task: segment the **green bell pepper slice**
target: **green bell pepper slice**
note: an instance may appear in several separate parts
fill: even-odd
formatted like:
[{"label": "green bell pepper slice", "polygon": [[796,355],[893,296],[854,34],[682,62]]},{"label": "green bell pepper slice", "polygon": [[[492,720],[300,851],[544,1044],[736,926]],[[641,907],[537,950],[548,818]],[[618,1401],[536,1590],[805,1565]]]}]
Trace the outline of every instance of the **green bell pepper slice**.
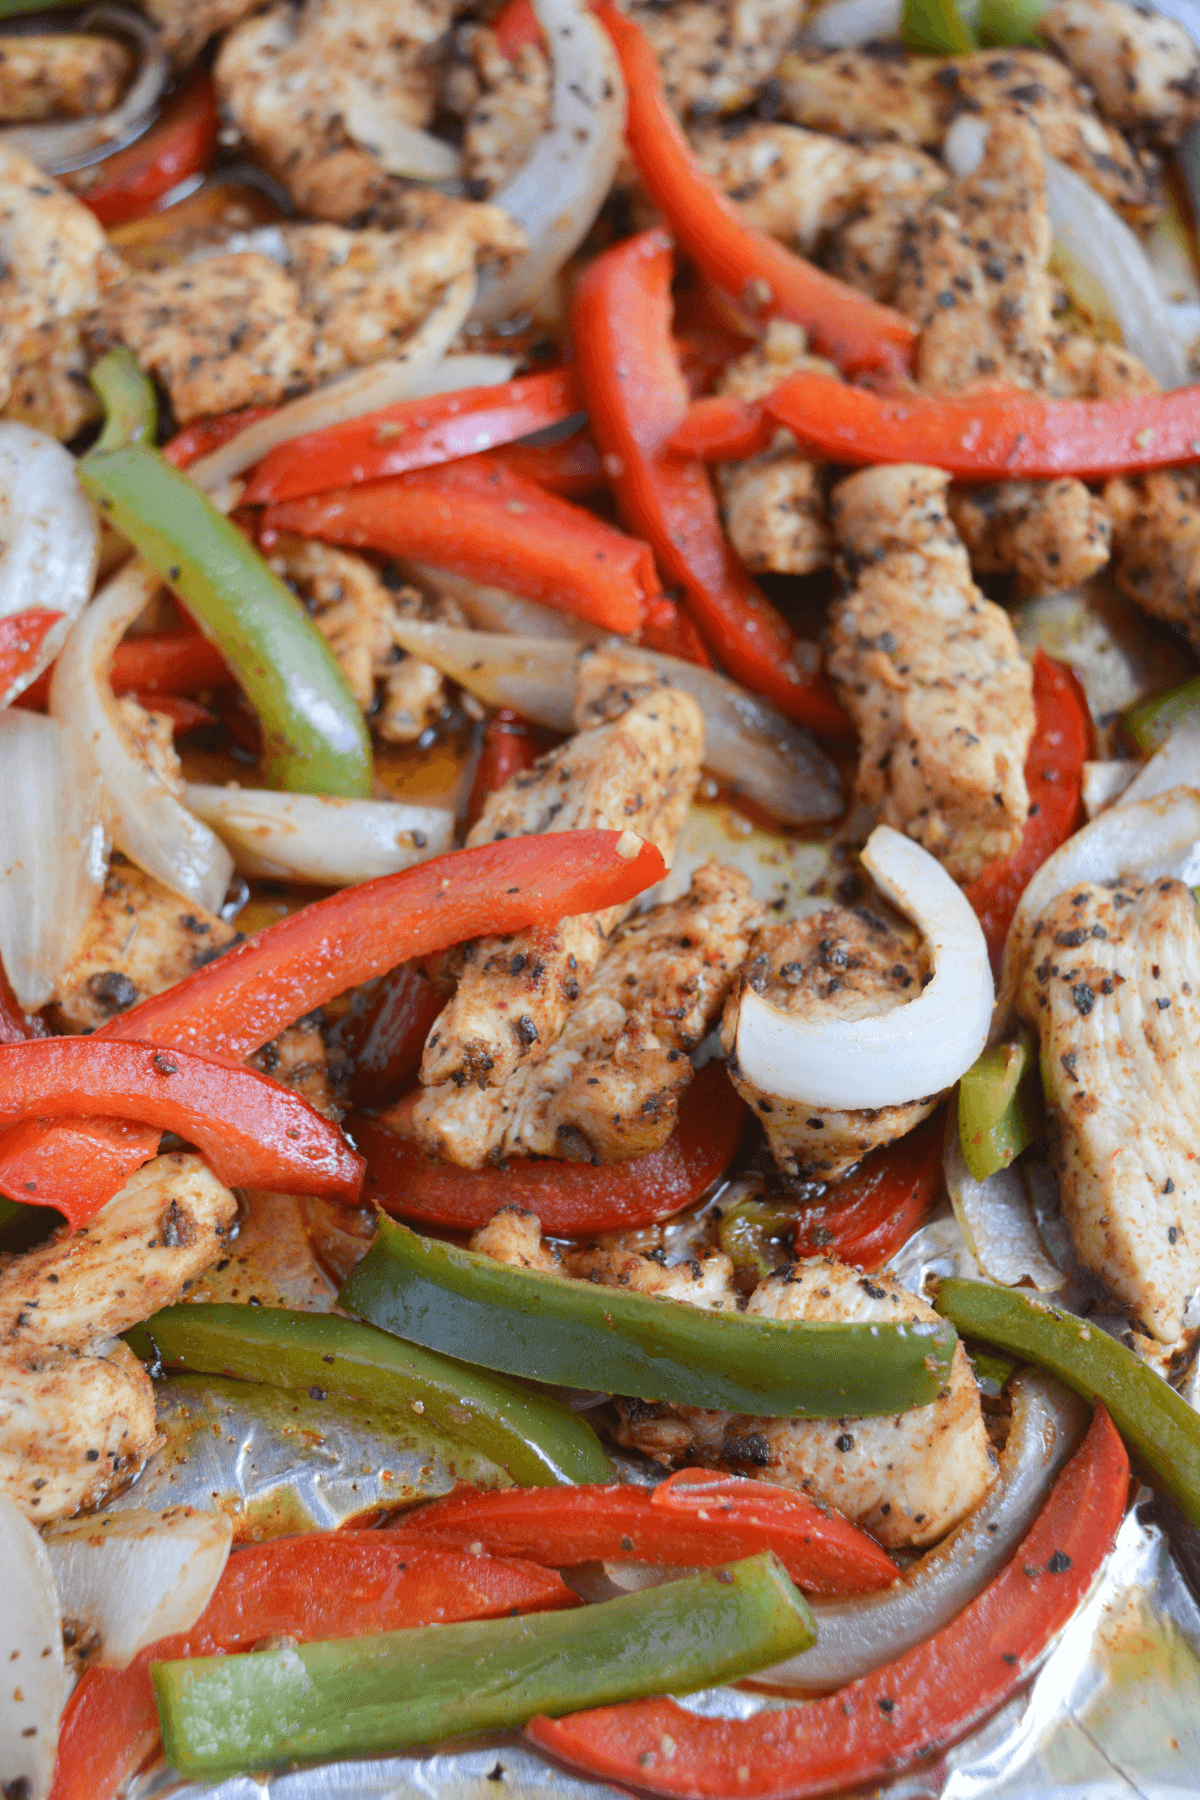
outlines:
[{"label": "green bell pepper slice", "polygon": [[1161,1378],[1126,1347],[1089,1322],[1028,1292],[959,1279],[942,1280],[934,1305],[962,1333],[1026,1359],[1051,1372],[1088,1401],[1102,1401],[1122,1435],[1174,1498],[1193,1525],[1200,1526],[1200,1416]]},{"label": "green bell pepper slice", "polygon": [[346,798],[369,798],[372,790],[371,748],[366,723],[332,652],[297,600],[242,534],[192,481],[147,443],[130,443],[115,449],[98,449],[81,459],[79,482],[105,516],[180,595],[206,635],[221,650],[261,721],[264,743],[264,766],[269,781],[288,791]]},{"label": "green bell pepper slice", "polygon": [[509,1266],[381,1219],[376,1240],[343,1287],[339,1304],[404,1339],[444,1352],[455,1351],[482,1365],[556,1384],[619,1393],[647,1400],[771,1416],[820,1418],[895,1414],[933,1401],[949,1377],[956,1335],[927,1323],[837,1323],[783,1322],[703,1310],[614,1288]]},{"label": "green bell pepper slice", "polygon": [[525,1617],[418,1628],[250,1653],[158,1663],[151,1667],[167,1760],[185,1776],[204,1777],[317,1759],[395,1752],[469,1734],[520,1728],[539,1713],[553,1716],[664,1693],[684,1694],[742,1677],[810,1648],[816,1634],[811,1612],[774,1555],[768,1553],[593,1606]]},{"label": "green bell pepper slice", "polygon": [[972,1176],[979,1182],[1009,1165],[1040,1132],[1043,1113],[1036,1040],[1028,1026],[1020,1025],[1016,1039],[987,1048],[960,1080],[958,1096],[958,1129],[963,1157]]},{"label": "green bell pepper slice", "polygon": [[900,31],[902,41],[909,50],[943,56],[953,56],[969,53],[977,47],[977,40],[954,0],[904,0]]},{"label": "green bell pepper slice", "polygon": [[167,1308],[126,1334],[126,1342],[156,1371],[169,1366],[305,1391],[313,1387],[422,1417],[506,1470],[517,1484],[532,1486],[612,1481],[612,1467],[592,1429],[562,1401],[543,1396],[360,1323],[334,1315],[238,1305],[194,1303]]},{"label": "green bell pepper slice", "polygon": [[105,424],[92,452],[113,450],[138,441],[153,446],[157,431],[157,400],[153,384],[142,370],[134,352],[123,344],[106,353],[91,371],[88,380],[105,407]]},{"label": "green bell pepper slice", "polygon": [[724,1210],[718,1228],[718,1248],[730,1257],[738,1274],[753,1276],[756,1282],[765,1279],[784,1258],[771,1258],[767,1248],[768,1239],[787,1233],[790,1251],[797,1224],[797,1208],[755,1196],[735,1202]]},{"label": "green bell pepper slice", "polygon": [[1047,0],[979,0],[976,27],[979,42],[982,47],[1037,47],[1043,43],[1036,27],[1047,8]]},{"label": "green bell pepper slice", "polygon": [[1124,733],[1133,745],[1144,753],[1151,754],[1161,748],[1175,727],[1200,723],[1200,675],[1164,693],[1139,703],[1126,711],[1122,719]]}]

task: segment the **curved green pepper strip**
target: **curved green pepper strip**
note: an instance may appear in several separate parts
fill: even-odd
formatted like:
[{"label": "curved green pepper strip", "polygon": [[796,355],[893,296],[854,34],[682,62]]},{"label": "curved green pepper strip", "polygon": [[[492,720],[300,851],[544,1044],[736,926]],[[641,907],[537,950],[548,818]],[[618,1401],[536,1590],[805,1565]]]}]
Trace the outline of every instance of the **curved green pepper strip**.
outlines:
[{"label": "curved green pepper strip", "polygon": [[768,1553],[589,1607],[514,1618],[428,1626],[271,1650],[161,1662],[151,1666],[167,1760],[186,1776],[210,1777],[299,1761],[394,1752],[469,1734],[519,1728],[540,1712],[552,1716],[667,1693],[682,1695],[743,1677],[809,1648],[817,1635],[811,1612],[776,1558]]},{"label": "curved green pepper strip", "polygon": [[299,603],[238,530],[191,480],[146,443],[85,455],[78,468],[80,483],[105,516],[180,595],[208,638],[220,649],[262,722],[265,770],[272,783],[289,791],[347,798],[365,798],[371,795],[371,750],[366,724],[335,657]]},{"label": "curved green pepper strip", "polygon": [[288,1388],[319,1389],[401,1411],[411,1411],[470,1446],[507,1471],[519,1485],[532,1486],[612,1481],[612,1467],[590,1427],[564,1404],[342,1317],[281,1309],[198,1303],[167,1308],[125,1335],[136,1354],[156,1368],[169,1366]]},{"label": "curved green pepper strip", "polygon": [[106,418],[103,429],[93,448],[93,452],[113,450],[138,441],[153,446],[157,430],[157,401],[153,384],[142,370],[134,352],[122,344],[107,352],[92,370],[88,378],[90,384],[104,405]]},{"label": "curved green pepper strip", "polygon": [[1164,693],[1139,703],[1126,711],[1121,719],[1125,735],[1136,748],[1150,755],[1161,747],[1176,727],[1200,723],[1200,675]]},{"label": "curved green pepper strip", "polygon": [[979,0],[976,28],[980,45],[984,47],[1039,47],[1043,42],[1036,28],[1047,7],[1047,0]]},{"label": "curved green pepper strip", "polygon": [[376,1240],[343,1287],[339,1303],[399,1336],[432,1349],[463,1354],[482,1365],[552,1383],[635,1396],[641,1399],[779,1417],[831,1417],[893,1414],[932,1402],[949,1376],[956,1335],[927,1323],[840,1323],[784,1322],[698,1309],[686,1304],[507,1265],[381,1220]]},{"label": "curved green pepper strip", "polygon": [[1124,1438],[1178,1502],[1191,1522],[1200,1527],[1200,1415],[1130,1350],[1087,1321],[1024,1290],[1012,1290],[960,1279],[942,1280],[934,1305],[960,1332],[1017,1355],[1049,1371],[1089,1401],[1102,1400]]},{"label": "curved green pepper strip", "polygon": [[1015,1040],[987,1048],[961,1079],[958,1096],[958,1128],[963,1157],[972,1176],[979,1182],[1009,1165],[1040,1132],[1043,1113],[1035,1038],[1029,1027],[1021,1025]]},{"label": "curved green pepper strip", "polygon": [[[718,1248],[731,1258],[737,1272],[753,1275],[756,1281],[764,1280],[782,1262],[790,1259],[797,1221],[797,1209],[758,1197],[751,1197],[734,1203],[724,1210],[718,1228]],[[766,1249],[768,1238],[786,1233],[788,1237],[788,1256],[772,1260]]]},{"label": "curved green pepper strip", "polygon": [[902,42],[911,51],[942,56],[954,56],[969,53],[977,47],[975,35],[968,26],[954,0],[904,0],[900,30]]}]

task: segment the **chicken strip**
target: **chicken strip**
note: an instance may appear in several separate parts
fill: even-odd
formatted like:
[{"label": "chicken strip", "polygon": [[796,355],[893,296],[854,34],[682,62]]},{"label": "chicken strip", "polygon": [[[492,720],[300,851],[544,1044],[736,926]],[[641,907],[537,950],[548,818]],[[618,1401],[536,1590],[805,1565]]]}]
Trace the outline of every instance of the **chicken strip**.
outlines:
[{"label": "chicken strip", "polygon": [[939,1096],[879,1109],[836,1111],[787,1100],[760,1090],[745,1077],[735,1055],[741,996],[747,985],[780,1011],[814,1021],[853,1020],[884,1015],[919,994],[929,963],[923,947],[914,948],[885,922],[864,909],[836,908],[761,930],[725,1008],[721,1034],[731,1080],[760,1119],[776,1162],[784,1174],[799,1181],[834,1182],[870,1151],[904,1136],[930,1114]]},{"label": "chicken strip", "polygon": [[494,33],[482,26],[472,32],[469,50],[475,78],[475,97],[465,116],[462,148],[464,173],[472,199],[486,199],[519,170],[530,157],[538,138],[550,123],[553,70],[549,58],[538,43],[525,44],[511,63],[500,49]]},{"label": "chicken strip", "polygon": [[56,35],[6,35],[0,43],[0,122],[28,122],[62,116],[74,118],[107,112],[115,105],[133,64],[129,50],[117,40],[97,35],[64,33]]},{"label": "chicken strip", "polygon": [[1106,484],[1102,498],[1111,520],[1113,539],[1113,574],[1118,589],[1145,612],[1182,630],[1196,650],[1200,650],[1200,475],[1191,468],[1158,470],[1137,478],[1118,478]]},{"label": "chicken strip", "polygon": [[1106,506],[1079,480],[1066,478],[1051,482],[1010,482],[950,491],[948,504],[951,518],[967,548],[973,570],[979,573],[1015,572],[1020,593],[1028,597],[1058,592],[1088,581],[1109,561],[1113,531]]},{"label": "chicken strip", "polygon": [[972,880],[988,862],[1010,854],[1023,833],[1029,802],[1023,769],[1034,727],[1031,675],[1007,613],[983,596],[972,580],[966,551],[947,515],[945,472],[915,465],[863,470],[841,483],[831,498],[831,515],[853,587],[833,612],[829,669],[861,736],[856,794],[880,819],[923,843],[961,884]]},{"label": "chicken strip", "polygon": [[96,1356],[56,1350],[36,1356],[28,1365],[0,1357],[0,1489],[34,1522],[40,1524],[97,1506],[128,1483],[162,1441],[156,1430],[154,1387],[146,1370],[125,1344],[118,1341]]},{"label": "chicken strip", "polygon": [[733,112],[746,105],[773,74],[805,16],[804,0],[635,0],[629,10],[650,41],[659,64],[668,100],[677,112],[698,115]]},{"label": "chicken strip", "polygon": [[176,68],[181,69],[193,62],[210,38],[234,25],[258,8],[260,0],[145,0],[144,10],[161,31],[163,47],[170,55]]},{"label": "chicken strip", "polygon": [[1166,878],[1147,883],[1131,876],[1103,884],[1081,882],[1054,901],[1033,928],[1017,998],[1020,1012],[1039,1032],[1054,1164],[1059,1176],[1062,1206],[1079,1260],[1100,1277],[1160,1343],[1171,1345],[1180,1337],[1187,1298],[1200,1286],[1200,1169],[1196,1157],[1197,1094],[1200,1090],[1200,933],[1195,896],[1183,882]]},{"label": "chicken strip", "polygon": [[1200,50],[1184,25],[1147,7],[1143,10],[1122,0],[1060,0],[1040,16],[1037,29],[1093,91],[1102,114],[1114,125],[1159,145],[1169,146],[1177,143],[1188,126],[1200,118]]}]

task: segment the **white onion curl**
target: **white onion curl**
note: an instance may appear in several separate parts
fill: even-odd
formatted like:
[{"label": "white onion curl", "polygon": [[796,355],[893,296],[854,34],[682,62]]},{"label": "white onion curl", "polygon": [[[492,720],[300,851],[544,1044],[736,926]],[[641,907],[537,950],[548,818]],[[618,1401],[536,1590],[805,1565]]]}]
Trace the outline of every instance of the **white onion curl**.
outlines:
[{"label": "white onion curl", "polygon": [[50,175],[57,175],[93,164],[136,140],[151,124],[171,71],[156,28],[138,13],[123,8],[96,7],[80,22],[85,31],[99,26],[135,40],[141,55],[136,75],[117,105],[106,114],[71,121],[7,127],[0,131],[0,144],[25,156]]},{"label": "white onion curl", "polygon": [[91,593],[99,556],[99,533],[93,512],[77,482],[75,458],[51,436],[21,423],[0,420],[0,620],[34,609],[51,609],[64,615],[47,632],[36,659],[0,693],[0,707],[7,707],[52,661]]},{"label": "white onion curl", "polygon": [[396,872],[451,849],[455,814],[443,808],[369,800],[355,800],[227,786],[188,784],[184,796],[187,807],[215,830],[233,854],[235,870],[244,875],[304,881],[338,887],[360,883]]},{"label": "white onion curl", "polygon": [[862,863],[886,897],[921,928],[929,949],[932,977],[919,996],[879,1016],[853,1020],[814,1020],[782,1012],[746,985],[740,997],[736,1045],[737,1061],[749,1082],[775,1097],[820,1108],[853,1110],[899,1105],[939,1092],[958,1080],[985,1047],[993,1001],[993,988],[983,931],[963,892],[927,850],[888,826],[877,826],[862,853]]},{"label": "white onion curl", "polygon": [[0,1493],[0,1569],[3,1573],[3,1605],[0,1609],[0,1667],[3,1671],[3,1702],[0,1706],[0,1774],[7,1792],[25,1795],[25,1800],[46,1800],[54,1771],[60,1715],[65,1698],[61,1611],[51,1562],[40,1536],[11,1499]]},{"label": "white onion curl", "polygon": [[1059,1292],[1069,1281],[1047,1254],[1038,1231],[1019,1167],[1011,1165],[998,1170],[981,1181],[972,1176],[963,1157],[957,1118],[952,1108],[947,1123],[943,1168],[952,1207],[967,1246],[985,1276],[1000,1285],[1014,1288],[1027,1280],[1040,1292]]}]

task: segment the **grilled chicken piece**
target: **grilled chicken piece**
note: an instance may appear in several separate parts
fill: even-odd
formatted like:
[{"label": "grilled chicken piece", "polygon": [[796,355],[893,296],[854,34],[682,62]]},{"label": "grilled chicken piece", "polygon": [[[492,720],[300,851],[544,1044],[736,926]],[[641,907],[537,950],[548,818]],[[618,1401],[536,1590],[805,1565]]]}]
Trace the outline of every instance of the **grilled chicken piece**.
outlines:
[{"label": "grilled chicken piece", "polygon": [[164,49],[169,53],[176,68],[182,68],[193,62],[210,38],[236,24],[257,8],[260,0],[145,0],[144,9],[160,30]]},{"label": "grilled chicken piece", "polygon": [[1065,333],[1056,338],[1054,346],[1056,369],[1053,385],[1054,393],[1081,398],[1111,398],[1127,394],[1151,394],[1161,392],[1160,384],[1140,360],[1122,347],[1078,334]]},{"label": "grilled chicken piece", "polygon": [[118,1341],[101,1354],[80,1356],[66,1350],[38,1354],[28,1365],[0,1358],[0,1488],[33,1522],[40,1524],[97,1506],[128,1483],[162,1441],[156,1432],[153,1384],[146,1370],[125,1344]]},{"label": "grilled chicken piece", "polygon": [[448,703],[444,678],[434,666],[408,655],[396,641],[395,626],[402,619],[422,619],[460,626],[465,621],[459,608],[447,596],[429,599],[414,587],[391,588],[385,584],[374,567],[360,555],[283,532],[275,540],[268,560],[272,568],[296,591],[342,667],[356,701],[378,736],[389,742],[414,743]]},{"label": "grilled chicken piece", "polygon": [[271,1076],[274,1080],[298,1093],[316,1110],[336,1122],[343,1116],[345,1093],[350,1071],[346,1063],[331,1058],[323,1034],[324,1014],[318,1009],[285,1028],[279,1035],[247,1059],[250,1065]]},{"label": "grilled chicken piece", "polygon": [[1126,131],[1160,145],[1174,145],[1200,114],[1200,52],[1185,26],[1157,12],[1125,4],[1123,0],[1062,0],[1040,16],[1037,29],[1090,87],[1105,118]]},{"label": "grilled chicken piece", "polygon": [[705,1310],[740,1310],[740,1294],[733,1282],[733,1261],[719,1250],[668,1267],[660,1258],[621,1248],[593,1244],[583,1249],[562,1249],[543,1240],[537,1213],[513,1205],[500,1209],[471,1239],[470,1248],[506,1264],[546,1273],[566,1275],[605,1286],[623,1288],[654,1297],[686,1301]]},{"label": "grilled chicken piece", "polygon": [[0,1258],[0,1359],[29,1361],[30,1354],[54,1348],[82,1350],[177,1302],[198,1276],[222,1256],[238,1209],[234,1195],[218,1181],[198,1155],[175,1152],[157,1156],[139,1169],[88,1224],[74,1231],[64,1226],[49,1241],[16,1257]]},{"label": "grilled chicken piece", "polygon": [[979,573],[1015,572],[1020,593],[1031,596],[1060,592],[1089,580],[1107,563],[1111,551],[1112,527],[1104,503],[1076,479],[1067,478],[1051,482],[1011,482],[950,491],[949,513],[967,548],[973,570]]},{"label": "grilled chicken piece", "polygon": [[116,103],[133,64],[128,49],[117,40],[100,36],[64,33],[60,35],[6,35],[0,45],[0,122],[27,122],[60,116],[77,117],[108,112]]},{"label": "grilled chicken piece", "polygon": [[1149,223],[1161,208],[1156,169],[1133,151],[1119,132],[1099,118],[1082,83],[1053,55],[1026,49],[981,52],[957,59],[910,57],[890,45],[849,51],[803,50],[788,59],[779,72],[783,110],[792,121],[808,128],[864,141],[891,140],[936,151],[953,119],[964,110],[994,118],[1002,112],[1017,112],[1037,126],[1047,153],[1077,169],[1099,193],[1134,222]]},{"label": "grilled chicken piece", "polygon": [[565,1274],[561,1253],[553,1243],[543,1241],[540,1220],[534,1211],[510,1204],[498,1210],[487,1224],[477,1229],[470,1241],[470,1249],[507,1265],[552,1274]]},{"label": "grilled chicken piece", "polygon": [[95,307],[103,287],[121,271],[120,260],[107,247],[105,232],[93,214],[36,166],[12,150],[0,147],[0,413],[66,440],[100,411],[86,380],[88,363],[81,340],[81,323]]},{"label": "grilled chicken piece", "polygon": [[1194,469],[1166,469],[1132,479],[1118,478],[1106,484],[1102,497],[1113,526],[1113,574],[1118,588],[1145,612],[1183,630],[1196,650],[1200,650],[1200,478]]},{"label": "grilled chicken piece", "polygon": [[829,669],[861,736],[857,794],[880,818],[923,844],[961,884],[973,880],[986,863],[1011,853],[1023,831],[1029,803],[1023,768],[1034,727],[1031,675],[1006,612],[985,598],[971,579],[968,555],[946,513],[947,474],[916,464],[860,471],[840,484],[830,500],[831,517],[854,587],[833,612]]},{"label": "grilled chicken piece", "polygon": [[805,10],[803,0],[636,0],[628,9],[649,38],[661,70],[667,98],[678,113],[701,115],[736,111],[748,103],[757,91],[774,73],[782,56],[801,25]]},{"label": "grilled chicken piece", "polygon": [[1054,1164],[1059,1175],[1062,1206],[1080,1262],[1096,1273],[1162,1344],[1173,1344],[1182,1333],[1184,1306],[1200,1282],[1200,1171],[1196,1158],[1197,1094],[1200,1090],[1200,935],[1195,896],[1180,880],[1127,878],[1102,884],[1082,882],[1059,897],[1040,918],[1030,940],[1019,991],[1018,1010],[1039,1032]]},{"label": "grilled chicken piece", "polygon": [[466,112],[462,146],[464,175],[469,184],[468,192],[475,198],[489,197],[525,164],[551,118],[552,65],[539,44],[525,44],[512,63],[500,50],[494,33],[482,26],[471,34],[469,51],[475,76],[475,98]]},{"label": "grilled chicken piece", "polygon": [[782,1012],[814,1020],[851,1020],[882,1016],[919,994],[929,962],[922,946],[915,949],[883,921],[864,909],[837,908],[761,930],[726,1006],[721,1030],[730,1079],[761,1120],[776,1162],[785,1175],[801,1181],[834,1181],[872,1150],[904,1136],[929,1115],[938,1100],[937,1094],[903,1106],[839,1112],[787,1100],[757,1089],[742,1073],[735,1050],[741,996],[747,985]]}]

